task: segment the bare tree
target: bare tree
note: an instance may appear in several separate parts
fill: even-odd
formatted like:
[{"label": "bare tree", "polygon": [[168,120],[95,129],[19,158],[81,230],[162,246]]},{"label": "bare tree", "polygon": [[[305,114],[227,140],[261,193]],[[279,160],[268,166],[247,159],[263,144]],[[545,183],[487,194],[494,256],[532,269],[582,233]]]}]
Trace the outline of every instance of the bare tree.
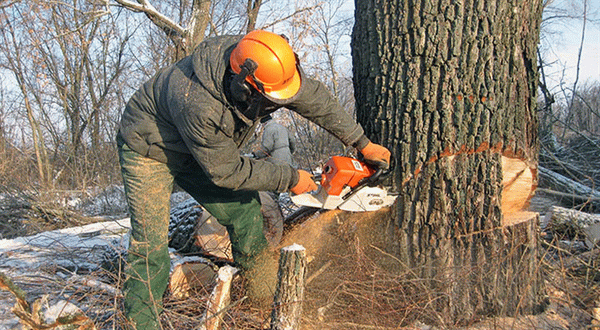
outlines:
[{"label": "bare tree", "polygon": [[[114,111],[120,102],[114,95],[125,67],[124,54],[129,37],[123,29],[117,29],[114,21],[104,15],[103,7],[96,7],[86,2],[53,3],[31,1],[16,4],[2,12],[6,17],[10,17],[2,31],[3,44],[0,50],[4,58],[3,67],[13,73],[20,90],[31,129],[29,133],[36,151],[39,179],[46,185],[53,185],[62,180],[67,184],[78,185],[95,176],[94,171],[84,171],[90,163],[88,156],[98,154],[104,141],[111,141],[114,133],[102,129],[108,111]],[[88,150],[93,150],[93,154],[88,154]]]},{"label": "bare tree", "polygon": [[[15,31],[14,21],[6,19],[6,23],[1,30],[2,40],[2,51],[4,54],[5,62],[2,66],[13,74],[23,98],[23,103],[29,125],[31,137],[31,142],[35,151],[35,156],[39,182],[43,186],[49,185],[51,173],[51,165],[49,161],[48,154],[40,123],[34,108],[36,103],[39,107],[43,102],[40,96],[30,93],[30,86],[36,85],[35,78],[32,80],[31,76],[27,74],[27,70],[33,63],[23,58],[32,50],[24,47],[18,36],[18,32]],[[3,8],[3,16],[8,17],[7,11]]]},{"label": "bare tree", "polygon": [[[592,211],[597,208],[585,195],[574,198],[561,197],[566,193],[572,193],[572,187],[582,184],[596,190],[600,177],[592,164],[600,160],[596,157],[600,152],[600,140],[597,135],[598,119],[597,94],[597,82],[586,82],[580,85],[581,61],[589,26],[600,22],[599,13],[593,10],[589,0],[579,0],[566,2],[544,1],[544,18],[542,22],[541,49],[538,56],[540,64],[540,88],[543,98],[539,108],[541,144],[540,161],[540,189],[560,200],[565,206],[576,207],[590,207]],[[550,63],[546,58],[550,57],[553,45],[560,44],[562,36],[560,32],[564,27],[570,28],[574,22],[580,24],[575,70],[574,76],[567,78],[566,72],[568,68],[562,63]],[[550,66],[563,67],[558,78],[547,73]],[[569,185],[557,186],[552,182],[557,182],[554,178],[562,176]]]},{"label": "bare tree", "polygon": [[[179,21],[176,21],[159,11],[150,1],[146,0],[128,1],[130,0],[115,0],[116,3],[130,10],[143,13],[167,36],[174,46],[174,59],[177,60],[191,54],[196,45],[204,39],[206,30],[212,18],[211,7],[213,4],[211,0],[193,0],[191,5],[186,1],[178,2]],[[187,9],[191,6],[191,10]]]}]

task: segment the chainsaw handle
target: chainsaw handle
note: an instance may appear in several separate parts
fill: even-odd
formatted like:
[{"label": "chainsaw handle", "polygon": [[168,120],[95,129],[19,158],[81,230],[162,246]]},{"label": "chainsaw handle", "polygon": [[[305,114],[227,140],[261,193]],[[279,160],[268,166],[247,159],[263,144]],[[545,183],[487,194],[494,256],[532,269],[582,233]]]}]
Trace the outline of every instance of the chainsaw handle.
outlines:
[{"label": "chainsaw handle", "polygon": [[368,177],[361,179],[358,186],[360,186],[363,184],[369,185],[378,182],[379,179],[385,171],[384,169],[380,168],[378,168],[374,174]]},{"label": "chainsaw handle", "polygon": [[378,168],[373,175],[364,178],[360,180],[358,184],[353,188],[346,195],[342,196],[342,200],[346,200],[355,194],[357,191],[366,186],[375,186],[379,180],[382,175],[386,175],[390,173],[390,171],[387,171],[381,168]]}]

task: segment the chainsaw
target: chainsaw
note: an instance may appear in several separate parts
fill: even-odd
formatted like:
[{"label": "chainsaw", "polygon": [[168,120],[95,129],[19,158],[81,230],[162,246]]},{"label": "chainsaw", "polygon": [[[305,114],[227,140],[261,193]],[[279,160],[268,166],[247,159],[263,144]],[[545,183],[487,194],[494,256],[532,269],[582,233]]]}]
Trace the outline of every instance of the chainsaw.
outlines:
[{"label": "chainsaw", "polygon": [[375,211],[387,206],[392,205],[397,196],[389,195],[386,189],[379,184],[391,172],[381,169],[375,169],[363,162],[354,158],[339,156],[334,156],[324,165],[322,175],[315,180],[318,184],[318,189],[312,192],[291,196],[292,201],[297,205],[323,209],[339,209],[349,211]]}]

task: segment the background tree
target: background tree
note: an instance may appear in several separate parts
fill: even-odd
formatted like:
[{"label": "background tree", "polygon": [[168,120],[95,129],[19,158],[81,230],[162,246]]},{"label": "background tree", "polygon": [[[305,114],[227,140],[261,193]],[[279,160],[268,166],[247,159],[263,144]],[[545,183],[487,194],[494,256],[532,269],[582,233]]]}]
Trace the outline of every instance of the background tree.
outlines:
[{"label": "background tree", "polygon": [[[600,163],[600,135],[598,131],[600,116],[600,110],[597,99],[599,81],[582,80],[582,56],[587,41],[591,39],[588,29],[600,26],[600,13],[594,3],[586,0],[564,2],[548,0],[544,2],[544,15],[539,55],[541,75],[540,80],[540,88],[543,97],[540,101],[539,111],[541,148],[540,153],[540,182],[538,194],[556,199],[563,206],[594,212],[600,210],[598,183],[600,179],[600,172],[594,164]],[[576,27],[576,45],[575,66],[570,68],[564,63],[550,61],[556,48],[563,47],[561,30]]]},{"label": "background tree", "polygon": [[530,198],[534,190],[538,148],[536,108],[537,71],[536,57],[542,6],[539,0],[494,2],[475,0],[465,2],[357,1],[352,43],[354,82],[358,118],[371,139],[392,148],[394,168],[392,183],[399,193],[396,208],[390,220],[388,248],[421,279],[428,279],[435,295],[429,301],[444,319],[429,320],[447,325],[470,321],[483,313],[492,315],[536,312],[541,305],[542,283],[537,267],[536,222],[534,217],[515,224],[515,216],[525,205],[503,206],[510,194],[506,189],[504,161],[513,159],[522,164],[520,176],[528,174],[530,179],[520,191],[524,200]]},{"label": "background tree", "polygon": [[61,5],[33,1],[15,4],[10,10],[3,13],[8,18],[1,34],[2,42],[3,67],[12,73],[19,89],[30,126],[29,132],[36,155],[40,184],[54,187],[62,181],[82,183],[92,181],[98,169],[89,158],[99,154],[103,145],[112,132],[102,131],[110,110],[119,103],[114,96],[125,66],[123,58],[128,38],[126,30],[117,31],[115,23],[108,16],[102,19],[103,7],[95,7],[86,2]]}]

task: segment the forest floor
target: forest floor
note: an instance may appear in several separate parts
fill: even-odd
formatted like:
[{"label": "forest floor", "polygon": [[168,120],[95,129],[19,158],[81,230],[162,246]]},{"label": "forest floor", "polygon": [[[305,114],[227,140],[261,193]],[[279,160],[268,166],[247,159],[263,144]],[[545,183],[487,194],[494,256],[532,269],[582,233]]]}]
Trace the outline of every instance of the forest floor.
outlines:
[{"label": "forest floor", "polygon": [[[125,249],[129,224],[128,218],[97,218],[106,220],[84,226],[39,233],[31,236],[0,240],[0,270],[24,291],[29,301],[45,297],[48,306],[61,299],[69,301],[81,308],[94,322],[98,329],[120,329],[117,325],[123,319],[120,310],[119,287],[122,279],[118,264],[114,264],[114,256]],[[472,324],[452,327],[458,329],[593,329],[593,308],[598,302],[598,275],[576,262],[586,259],[588,264],[598,262],[598,251],[583,249],[574,242],[552,240],[548,239],[544,249],[548,306],[543,313],[536,315],[483,319]],[[185,301],[165,298],[165,311],[163,317],[167,329],[177,329],[194,328],[211,289],[207,287],[204,292],[200,292]],[[372,314],[373,319],[362,322],[322,322],[318,320],[321,310],[303,319],[304,329],[442,329],[416,322],[401,327],[379,326],[376,319],[383,316]],[[268,329],[268,311],[254,309],[243,302],[228,311],[223,329]],[[11,311],[15,303],[14,295],[0,289],[0,329],[20,329],[19,320]],[[557,201],[543,196],[535,196],[529,210],[539,212],[542,225],[549,209]],[[239,281],[234,283],[233,302],[242,301]]]}]

